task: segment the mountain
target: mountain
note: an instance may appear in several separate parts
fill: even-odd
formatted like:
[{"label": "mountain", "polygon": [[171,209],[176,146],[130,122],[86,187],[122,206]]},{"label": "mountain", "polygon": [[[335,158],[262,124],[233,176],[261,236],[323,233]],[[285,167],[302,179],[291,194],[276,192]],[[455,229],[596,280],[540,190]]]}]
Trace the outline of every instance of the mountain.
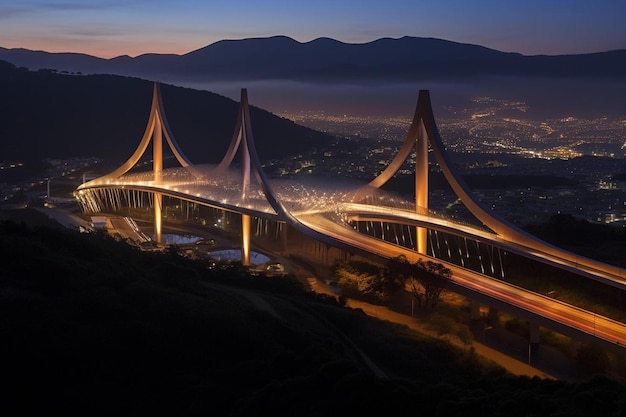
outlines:
[{"label": "mountain", "polygon": [[428,79],[453,79],[482,76],[601,77],[626,78],[626,49],[586,54],[562,55],[538,55],[528,56],[517,53],[503,52],[476,45],[454,42],[440,39],[415,37],[385,38],[362,44],[350,44],[327,38],[320,38],[307,42],[299,42],[283,35],[264,38],[252,38],[237,40],[222,40],[183,55],[161,54],[146,54],[135,57],[122,56],[110,59],[103,59],[83,54],[36,51],[0,48],[0,59],[31,69],[45,68],[84,74],[105,73],[163,80],[223,81],[228,80],[284,80],[317,81],[376,80],[404,82]]},{"label": "mountain", "polygon": [[[99,157],[117,165],[129,158],[138,145],[146,127],[151,106],[153,82],[131,77],[111,75],[73,75],[56,73],[49,71],[30,71],[19,69],[7,62],[0,62],[0,153],[2,161],[37,161],[44,158]],[[239,103],[214,93],[162,84],[161,89],[166,115],[173,133],[186,155],[195,163],[215,163],[221,160],[233,135]],[[306,128],[251,105],[252,127],[262,160],[275,159],[325,146],[335,141],[333,136]],[[249,99],[254,104],[254,96]]]}]

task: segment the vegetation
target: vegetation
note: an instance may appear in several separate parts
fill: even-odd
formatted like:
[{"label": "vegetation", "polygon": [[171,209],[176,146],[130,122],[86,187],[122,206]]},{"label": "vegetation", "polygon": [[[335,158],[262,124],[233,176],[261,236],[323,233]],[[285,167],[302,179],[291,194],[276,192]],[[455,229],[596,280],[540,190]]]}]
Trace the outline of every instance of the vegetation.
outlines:
[{"label": "vegetation", "polygon": [[417,263],[410,263],[403,255],[389,260],[384,265],[373,262],[364,258],[353,257],[350,261],[337,263],[334,268],[336,280],[335,284],[342,289],[344,298],[346,294],[355,299],[364,299],[370,302],[384,304],[393,309],[400,309],[406,294],[410,294],[411,300],[411,316],[421,315],[426,328],[440,336],[455,338],[468,347],[473,341],[474,337],[469,328],[458,316],[457,306],[446,308],[444,313],[435,310],[439,304],[444,293],[447,281],[450,277],[451,272],[441,264],[420,259]]},{"label": "vegetation", "polygon": [[[387,305],[391,308],[398,308],[398,300],[392,296],[401,289],[410,291],[416,304],[425,314],[420,320],[431,330],[440,336],[456,338],[466,345],[470,345],[475,337],[468,326],[470,320],[468,316],[460,317],[449,309],[469,309],[469,306],[450,305],[445,311],[435,312],[450,272],[440,264],[421,260],[413,265],[401,256],[382,265],[358,258],[354,260],[337,264],[335,268],[336,284],[355,298],[359,297]],[[509,268],[515,272],[507,275],[506,280],[522,287],[557,298],[568,303],[592,310],[599,314],[619,320],[624,320],[622,292],[590,280],[581,280],[574,274],[561,271],[556,268],[529,262],[509,254]],[[582,372],[608,374],[622,380],[626,374],[623,352],[606,350],[592,343],[578,341],[544,328],[540,328],[541,344],[554,347],[570,358]],[[492,316],[489,309],[489,317],[484,318],[485,327],[501,326],[508,331],[528,339],[530,332],[528,322],[501,312]],[[603,235],[597,231],[588,235],[600,240]],[[550,230],[550,223],[542,226]],[[615,233],[605,229],[604,233]]]},{"label": "vegetation", "polygon": [[405,256],[399,256],[390,260],[383,266],[377,264],[367,260],[357,259],[338,263],[335,267],[334,272],[337,279],[337,285],[344,290],[355,292],[360,296],[376,301],[385,301],[401,290],[409,288],[419,308],[423,308],[429,311],[433,311],[437,305],[451,275],[451,271],[440,263],[421,259],[414,263],[410,263]]},{"label": "vegetation", "polygon": [[428,260],[419,259],[417,263],[411,264],[405,257],[401,256],[389,261],[386,267],[386,274],[397,278],[404,281],[410,287],[412,295],[418,303],[419,308],[423,305],[425,309],[433,311],[439,302],[441,294],[445,290],[447,282],[451,279],[451,271],[441,264]]},{"label": "vegetation", "polygon": [[383,266],[363,258],[356,257],[349,261],[337,263],[334,268],[334,272],[336,279],[336,285],[341,288],[346,293],[376,302],[383,302],[389,299],[394,293],[402,288],[403,284],[402,280],[398,277],[387,274]]},{"label": "vegetation", "polygon": [[[161,253],[144,252],[105,236],[82,234],[41,223],[33,227],[18,220],[0,221],[0,251],[4,263],[0,276],[0,354],[4,360],[0,379],[4,387],[1,409],[8,416],[49,414],[112,415],[329,416],[368,414],[413,416],[417,410],[426,415],[545,416],[623,415],[626,410],[625,386],[601,375],[581,383],[512,376],[499,367],[485,366],[471,350],[454,348],[444,342],[426,338],[407,328],[374,319],[338,303],[334,298],[322,297],[303,289],[293,278],[252,278],[240,264],[224,264],[214,268],[202,261],[184,258],[174,249]],[[372,363],[383,373],[375,372]]]}]

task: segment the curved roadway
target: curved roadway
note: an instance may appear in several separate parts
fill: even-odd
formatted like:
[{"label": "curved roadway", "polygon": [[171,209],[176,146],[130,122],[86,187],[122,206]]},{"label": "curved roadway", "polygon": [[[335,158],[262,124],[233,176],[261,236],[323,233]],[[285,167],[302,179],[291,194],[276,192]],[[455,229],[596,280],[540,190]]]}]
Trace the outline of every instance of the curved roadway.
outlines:
[{"label": "curved roadway", "polygon": [[[111,173],[82,185],[77,190],[77,197],[87,211],[97,211],[103,198],[111,198],[110,189],[130,189],[161,194],[252,216],[281,221],[319,241],[348,250],[365,252],[388,258],[404,254],[412,262],[425,255],[358,233],[345,222],[351,218],[386,221],[435,229],[489,243],[594,279],[624,290],[626,286],[626,270],[577,255],[552,246],[498,219],[473,199],[466,184],[453,172],[435,123],[428,90],[420,90],[415,116],[400,152],[385,171],[367,187],[346,194],[345,189],[330,197],[327,192],[309,194],[302,185],[291,186],[289,193],[278,189],[266,175],[260,162],[253,137],[246,90],[242,89],[239,116],[229,150],[218,167],[207,172],[200,166],[193,165],[180,150],[169,129],[158,86],[155,82],[150,118],[140,144],[135,152],[122,166]],[[426,149],[426,138],[452,189],[476,217],[496,233],[491,234],[443,221],[435,217],[390,207],[376,200],[372,205],[345,203],[359,201],[366,195],[370,201],[378,188],[390,178],[408,156],[416,142]],[[451,285],[457,291],[515,311],[521,316],[564,333],[588,336],[616,345],[626,346],[626,325],[562,303],[434,258],[453,271]],[[153,135],[153,172],[125,176],[144,153]],[[182,168],[162,170],[162,131]],[[229,166],[238,148],[243,153],[241,178],[220,177]],[[256,178],[256,190],[250,178],[251,172]]]},{"label": "curved roadway", "polygon": [[[405,255],[409,261],[414,262],[421,258],[429,258],[444,265],[452,271],[451,287],[455,291],[493,306],[509,311],[521,317],[570,336],[599,339],[612,345],[626,347],[626,325],[596,314],[504,282],[438,259],[419,254],[415,251],[357,232],[347,224],[335,219],[354,220],[376,220],[430,228],[481,241],[577,272],[597,280],[608,282],[617,287],[626,288],[626,282],[623,277],[586,267],[500,239],[495,234],[432,216],[418,214],[407,210],[353,203],[341,203],[331,208],[331,212],[312,211],[300,213],[287,220],[293,226],[318,238],[323,235],[325,243],[387,258]],[[93,184],[93,188],[123,188],[149,192],[156,191],[169,196],[260,217],[278,219],[277,214],[267,210],[256,210],[251,206],[239,208],[237,204],[230,204],[172,190],[169,186],[157,187],[130,183],[118,184]]]},{"label": "curved roadway", "polygon": [[[436,262],[441,263],[452,271],[451,283],[455,291],[476,298],[480,298],[486,303],[499,306],[529,320],[562,333],[585,338],[596,338],[617,346],[626,347],[626,324],[601,316],[591,312],[498,280],[441,260],[423,255],[416,252],[357,232],[320,215],[300,216],[301,222],[314,230],[332,237],[358,249],[388,258],[405,255],[409,261],[414,262],[421,258],[428,258]],[[430,223],[424,222],[420,225],[426,225]]]}]

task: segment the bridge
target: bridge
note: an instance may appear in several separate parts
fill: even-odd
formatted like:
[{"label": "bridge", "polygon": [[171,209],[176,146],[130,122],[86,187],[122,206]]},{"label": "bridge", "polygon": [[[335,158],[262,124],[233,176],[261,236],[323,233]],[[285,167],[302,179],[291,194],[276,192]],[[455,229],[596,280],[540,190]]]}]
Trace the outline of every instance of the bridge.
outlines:
[{"label": "bridge", "polygon": [[[470,189],[453,167],[440,136],[433,113],[428,90],[420,90],[413,119],[402,146],[387,168],[366,185],[338,179],[332,185],[271,178],[264,171],[254,140],[246,88],[242,89],[238,116],[231,143],[219,164],[193,164],[178,145],[167,121],[159,85],[155,82],[148,124],[138,147],[125,163],[109,173],[82,184],[74,191],[84,213],[119,211],[122,207],[147,208],[152,211],[155,241],[162,243],[163,212],[170,199],[184,203],[188,210],[207,209],[239,225],[243,264],[250,265],[250,236],[262,230],[271,230],[279,241],[294,232],[307,239],[320,261],[328,264],[355,254],[387,260],[402,255],[412,263],[422,259],[441,263],[453,272],[448,289],[471,298],[475,308],[481,303],[513,314],[531,322],[531,342],[538,342],[538,325],[576,338],[600,342],[610,347],[626,347],[626,324],[505,282],[505,258],[511,254],[595,281],[621,292],[626,289],[626,270],[564,250],[541,240],[499,217],[473,196]],[[443,217],[429,209],[428,198],[429,155],[431,151],[450,186],[466,207],[482,223],[481,227],[462,224]],[[415,201],[408,201],[381,189],[414,152],[415,158]],[[146,152],[152,143],[152,170],[132,172]],[[163,137],[180,167],[164,168]],[[238,170],[233,163],[237,154],[240,158]]]}]

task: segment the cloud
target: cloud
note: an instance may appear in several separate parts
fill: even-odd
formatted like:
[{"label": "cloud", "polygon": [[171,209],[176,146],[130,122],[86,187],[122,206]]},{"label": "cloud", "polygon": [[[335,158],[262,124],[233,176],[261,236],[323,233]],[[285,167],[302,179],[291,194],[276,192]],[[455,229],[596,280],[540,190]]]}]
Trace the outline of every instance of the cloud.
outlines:
[{"label": "cloud", "polygon": [[35,0],[33,1],[22,1],[16,4],[0,4],[0,20],[6,20],[23,17],[36,17],[51,11],[56,12],[88,11],[114,9],[124,7],[134,3],[128,0],[124,1],[117,0],[109,1],[80,1],[58,2],[51,2],[43,0]]},{"label": "cloud", "polygon": [[28,14],[30,11],[30,7],[25,7],[21,5],[0,5],[0,20],[7,20],[24,15]]}]

